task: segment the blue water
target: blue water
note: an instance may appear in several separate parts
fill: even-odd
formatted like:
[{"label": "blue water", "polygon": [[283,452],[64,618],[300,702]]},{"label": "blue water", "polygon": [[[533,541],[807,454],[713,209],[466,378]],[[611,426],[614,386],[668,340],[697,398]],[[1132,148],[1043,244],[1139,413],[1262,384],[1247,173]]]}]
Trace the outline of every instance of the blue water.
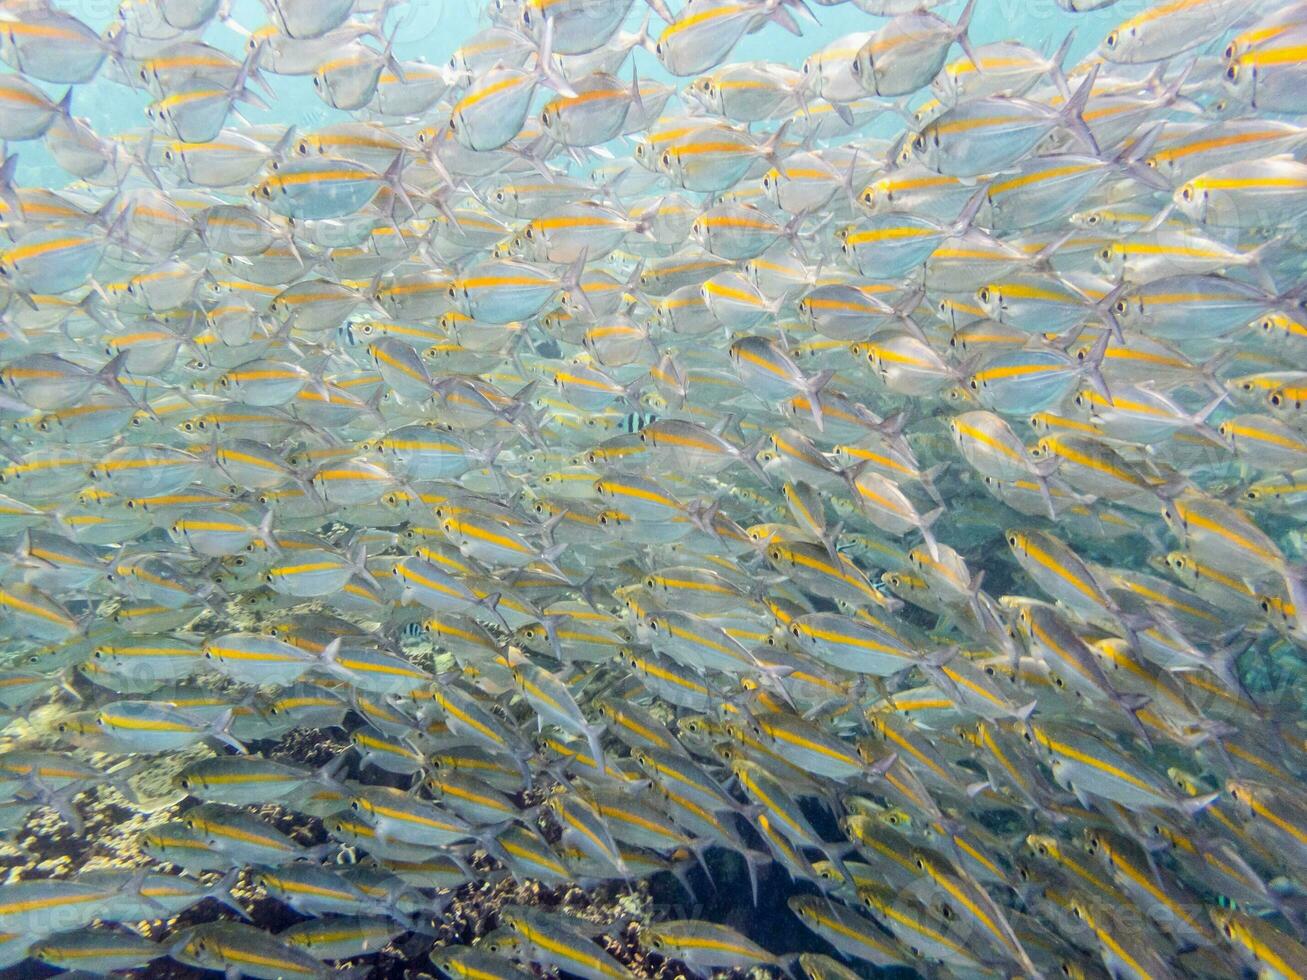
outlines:
[{"label": "blue water", "polygon": [[[1084,14],[1070,15],[1050,0],[1025,3],[1014,0],[981,0],[973,17],[970,36],[975,45],[1011,38],[1050,55],[1074,27],[1076,34],[1067,65],[1092,52],[1112,27],[1145,5],[1135,0]],[[490,24],[482,5],[466,0],[413,0],[387,15],[387,32],[393,32],[395,55],[401,60],[424,60],[435,65],[447,61],[467,37]],[[802,36],[793,36],[772,23],[741,41],[732,54],[731,61],[765,60],[800,66],[806,57],[837,38],[882,23],[845,3],[832,7],[812,6],[818,24],[801,17]],[[238,110],[250,123],[288,123],[303,131],[353,118],[316,97],[309,76],[287,77],[267,73],[266,77],[276,94],[267,111],[248,104]],[[103,78],[74,96],[73,110],[103,136],[144,126],[148,92],[119,85],[105,85]],[[20,154],[19,182],[62,186],[69,178],[53,163],[40,141],[31,141],[9,149]],[[101,31],[118,15],[110,0],[81,0],[61,7]],[[246,38],[229,26],[218,22],[205,33],[204,41],[242,58]],[[250,30],[264,24],[265,14],[257,0],[235,0],[230,19]],[[640,74],[670,82],[684,82],[667,74],[650,53],[636,53]],[[868,135],[891,135],[897,123],[888,115],[868,129]],[[933,9],[939,16],[955,20],[966,4],[949,2]],[[637,1],[627,28],[634,30],[646,8]],[[37,81],[54,96],[62,95],[62,88]],[[662,25],[655,17],[651,29],[655,38]],[[955,45],[952,57],[963,56]]]}]

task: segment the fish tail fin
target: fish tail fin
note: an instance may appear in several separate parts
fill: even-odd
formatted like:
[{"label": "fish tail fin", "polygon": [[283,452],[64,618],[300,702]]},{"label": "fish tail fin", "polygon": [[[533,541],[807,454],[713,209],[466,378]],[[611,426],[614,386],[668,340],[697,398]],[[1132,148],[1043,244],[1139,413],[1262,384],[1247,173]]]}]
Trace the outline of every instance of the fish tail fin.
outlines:
[{"label": "fish tail fin", "polygon": [[262,43],[251,49],[243,62],[228,92],[227,99],[228,104],[231,108],[239,101],[248,103],[264,111],[270,111],[271,107],[259,96],[250,90],[249,83],[257,71],[257,66],[263,50]]},{"label": "fish tail fin", "polygon": [[[402,64],[395,57],[393,51],[394,45],[401,23],[397,21],[385,38],[381,56],[387,67],[401,84],[407,83],[407,77]],[[382,5],[382,17],[384,18],[385,13],[392,4],[387,2]]]},{"label": "fish tail fin", "polygon": [[1144,694],[1113,692],[1113,699],[1130,717],[1137,733],[1146,744],[1151,748],[1151,740],[1137,715],[1152,703],[1152,698]]},{"label": "fish tail fin", "polygon": [[850,207],[855,215],[859,214],[859,195],[854,185],[857,174],[858,150],[855,146],[850,157],[848,165],[841,174],[841,184]]},{"label": "fish tail fin", "polygon": [[384,182],[391,190],[392,197],[389,203],[388,216],[392,223],[395,223],[396,202],[402,203],[408,211],[407,218],[418,213],[403,181],[403,173],[408,161],[406,151],[402,148],[382,175]]},{"label": "fish tail fin", "polygon": [[1215,442],[1228,444],[1226,439],[1214,428],[1208,424],[1207,419],[1229,398],[1229,392],[1223,390],[1216,393],[1213,398],[1188,416],[1189,421],[1196,431]]},{"label": "fish tail fin", "polygon": [[741,856],[744,862],[749,878],[751,890],[752,903],[755,909],[758,905],[758,869],[760,865],[770,863],[770,857],[753,851],[746,850],[741,852]]},{"label": "fish tail fin", "polygon": [[127,43],[130,35],[126,29],[105,32],[109,35],[104,38],[104,49],[108,57],[117,65],[122,66],[127,56]]},{"label": "fish tail fin", "polygon": [[1117,303],[1131,287],[1125,281],[1119,283],[1103,297],[1093,303],[1093,309],[1098,316],[1109,328],[1113,337],[1118,343],[1123,341],[1123,334],[1121,324],[1117,317],[1115,308]]},{"label": "fish tail fin", "polygon": [[846,125],[851,127],[855,125],[856,119],[852,111],[847,104],[841,102],[826,100],[831,109]]},{"label": "fish tail fin", "polygon": [[791,125],[791,119],[786,119],[764,142],[759,148],[759,154],[775,167],[779,158],[779,151],[783,144],[786,135]]},{"label": "fish tail fin", "polygon": [[546,17],[537,55],[536,73],[540,81],[567,98],[574,98],[578,93],[555,64],[553,55],[554,35],[554,18]]},{"label": "fish tail fin", "polygon": [[[1057,70],[1053,72],[1050,68],[1050,73],[1061,77],[1065,85],[1065,67],[1067,59],[1077,33],[1076,28],[1072,27],[1050,59],[1050,65]],[[1069,91],[1062,91],[1064,98],[1070,95]]]},{"label": "fish tail fin", "polygon": [[796,36],[802,36],[802,31],[798,23],[787,8],[792,6],[803,11],[815,21],[815,19],[802,0],[766,0],[761,4],[763,17],[774,22],[790,33]]},{"label": "fish tail fin", "polygon": [[1187,816],[1194,817],[1201,813],[1221,796],[1221,792],[1214,792],[1204,795],[1182,799],[1179,803],[1179,807]]},{"label": "fish tail fin", "polygon": [[[1166,84],[1159,95],[1159,101],[1166,107],[1178,107],[1190,112],[1196,105],[1193,100],[1182,96],[1183,87],[1198,63],[1196,57],[1186,63],[1174,80]],[[1200,107],[1197,111],[1202,111]],[[1161,67],[1165,68],[1165,64]]]},{"label": "fish tail fin", "polygon": [[573,297],[589,317],[594,318],[596,314],[582,286],[582,279],[588,259],[589,248],[583,248],[577,258],[569,265],[560,282],[560,289],[567,292]]},{"label": "fish tail fin", "polygon": [[1281,234],[1273,237],[1247,252],[1243,253],[1240,264],[1249,269],[1256,278],[1260,286],[1271,294],[1279,294],[1278,286],[1266,266],[1265,261],[1267,257],[1285,245],[1286,237]]},{"label": "fish tail fin", "polygon": [[120,396],[127,402],[157,421],[157,416],[149,406],[141,402],[125,387],[120,379],[120,375],[125,372],[125,366],[129,351],[125,350],[118,353],[96,373],[96,383]]},{"label": "fish tail fin", "polygon": [[270,149],[270,157],[272,161],[282,162],[286,160],[289,152],[295,141],[297,130],[296,125],[292,124],[287,126],[286,130]]},{"label": "fish tail fin", "polygon": [[922,517],[919,529],[928,550],[933,560],[939,561],[938,544],[931,528],[946,512],[946,507],[940,505]]},{"label": "fish tail fin", "polygon": [[19,154],[5,154],[3,162],[0,166],[0,198],[20,222],[23,217],[23,209],[15,185],[15,179],[19,158]]},{"label": "fish tail fin", "polygon": [[[646,113],[641,92],[637,64],[633,57],[632,62],[630,95],[631,107],[636,109],[642,117]],[[641,36],[647,38],[647,34],[649,19],[646,14],[641,30]]]},{"label": "fish tail fin", "polygon": [[770,439],[770,433],[765,433],[740,451],[740,462],[766,486],[771,486],[772,482],[770,477],[757,460],[757,455],[765,449]]},{"label": "fish tail fin", "polygon": [[502,592],[494,592],[482,597],[475,602],[474,606],[484,609],[488,614],[496,619],[506,631],[510,631],[507,622],[498,610],[498,606],[502,596]]},{"label": "fish tail fin", "polygon": [[85,822],[74,805],[73,800],[84,787],[80,787],[75,784],[54,789],[50,788],[34,770],[26,774],[23,781],[26,787],[41,804],[55,810],[75,833],[81,834],[85,828]]},{"label": "fish tail fin", "polygon": [[[707,880],[710,888],[715,892],[716,886],[705,858],[707,845],[701,844],[697,846],[687,848]],[[697,900],[697,895],[690,882],[689,873],[690,868],[682,864],[673,866],[670,870],[684,890],[693,898]]]},{"label": "fish tail fin", "polygon": [[840,563],[840,557],[838,549],[838,540],[845,530],[845,522],[839,522],[821,535],[820,541],[831,560],[837,567]]},{"label": "fish tail fin", "polygon": [[236,750],[240,755],[248,755],[248,749],[242,742],[230,734],[230,729],[234,721],[234,710],[229,708],[211,722],[207,728],[207,734],[212,737]]},{"label": "fish tail fin", "polygon": [[983,73],[979,58],[973,48],[968,35],[969,29],[976,4],[976,0],[968,0],[954,28],[955,39],[966,56],[978,73]]},{"label": "fish tail fin", "polygon": [[948,228],[951,237],[959,237],[965,234],[974,224],[980,210],[988,196],[988,185],[982,185],[967,201],[958,216]]},{"label": "fish tail fin", "polygon": [[1099,155],[1100,150],[1096,139],[1083,118],[1083,113],[1088,103],[1098,76],[1100,65],[1095,65],[1064,105],[1059,114],[1061,123],[1068,130],[1095,156]]},{"label": "fish tail fin", "polygon": [[638,412],[640,408],[640,402],[639,393],[650,380],[650,376],[646,373],[637,377],[627,384],[622,386],[622,397],[631,408]]},{"label": "fish tail fin", "polygon": [[605,725],[601,723],[585,725],[583,730],[588,746],[595,761],[598,773],[604,773],[606,769],[606,757],[602,746],[601,737],[607,730]]},{"label": "fish tail fin", "polygon": [[821,391],[826,387],[835,374],[834,370],[826,369],[807,379],[802,387],[809,404],[809,408],[813,422],[819,432],[824,432],[824,418],[819,396]]},{"label": "fish tail fin", "polygon": [[1283,576],[1286,590],[1291,604],[1295,611],[1297,619],[1297,627],[1300,632],[1307,628],[1307,566],[1290,564],[1285,569]]},{"label": "fish tail fin", "polygon": [[667,6],[664,0],[645,0],[651,11],[668,24],[672,23],[675,17]]},{"label": "fish tail fin", "polygon": [[1111,401],[1111,393],[1101,371],[1101,367],[1109,346],[1113,338],[1110,330],[1102,333],[1086,356],[1081,368],[1096,392],[1107,400]]},{"label": "fish tail fin", "polygon": [[1125,174],[1139,182],[1155,190],[1168,193],[1172,191],[1172,186],[1157,170],[1155,166],[1150,166],[1146,162],[1164,127],[1164,123],[1158,123],[1149,127],[1135,139],[1128,141],[1110,162],[1120,167]]},{"label": "fish tail fin", "polygon": [[209,888],[207,892],[207,897],[211,898],[235,912],[243,920],[250,921],[250,915],[237,898],[233,890],[238,882],[242,871],[241,867],[230,870]]}]

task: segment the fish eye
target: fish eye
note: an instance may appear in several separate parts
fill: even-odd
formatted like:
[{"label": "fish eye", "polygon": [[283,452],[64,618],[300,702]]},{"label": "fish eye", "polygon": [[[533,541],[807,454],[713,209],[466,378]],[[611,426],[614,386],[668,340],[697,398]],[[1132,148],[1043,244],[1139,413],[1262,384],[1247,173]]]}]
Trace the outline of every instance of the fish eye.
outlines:
[{"label": "fish eye", "polygon": [[1118,300],[1114,305],[1114,311],[1118,314],[1125,314],[1128,309],[1128,303],[1124,300]]},{"label": "fish eye", "polygon": [[1107,36],[1105,40],[1106,46],[1110,49],[1115,49],[1119,42],[1119,31],[1112,31]]},{"label": "fish eye", "polygon": [[1181,190],[1181,198],[1186,202],[1192,201],[1194,194],[1192,186],[1186,185]]},{"label": "fish eye", "polygon": [[1237,80],[1239,73],[1239,67],[1238,63],[1231,62],[1227,67],[1225,72],[1225,76],[1228,81],[1233,82]]}]

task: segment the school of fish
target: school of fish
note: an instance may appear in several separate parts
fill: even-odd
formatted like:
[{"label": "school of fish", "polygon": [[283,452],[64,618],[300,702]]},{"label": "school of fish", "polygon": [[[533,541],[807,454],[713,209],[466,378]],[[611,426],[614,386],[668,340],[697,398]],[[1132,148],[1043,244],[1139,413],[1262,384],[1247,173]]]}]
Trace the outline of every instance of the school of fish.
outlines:
[{"label": "school of fish", "polygon": [[[57,731],[5,738],[0,754],[0,836],[21,848],[33,819],[54,813],[77,836],[94,793],[134,802],[133,776],[180,754],[176,806],[140,835],[143,866],[14,875],[0,887],[0,966],[40,963],[86,975],[181,966],[257,978],[367,977],[398,943],[411,970],[461,980],[634,977],[623,935],[685,976],[737,970],[841,980],[902,966],[929,977],[1307,978],[1307,544],[1307,2],[1176,0],[1133,6],[1085,59],[1071,59],[1079,16],[1113,0],[1057,0],[1059,48],[969,39],[975,0],[944,12],[929,0],[853,0],[866,30],[837,37],[799,0],[494,0],[446,64],[396,58],[390,0],[261,0],[267,23],[243,26],[221,0],[124,0],[103,33],[49,0],[0,1],[0,232],[0,717],[16,722],[59,705]],[[475,944],[450,945],[439,926],[459,890],[506,879],[616,894],[668,873],[685,906],[601,925],[543,903],[503,906]],[[275,97],[274,83],[311,87],[330,112],[313,128],[245,120]],[[99,133],[77,112],[129,88],[149,93],[139,128]],[[761,30],[806,47],[802,65],[730,60],[739,41]],[[297,728],[334,748],[321,768],[270,753]],[[57,188],[21,184],[16,163],[38,145],[64,174]],[[280,902],[292,924],[276,933],[248,920],[251,893]],[[738,898],[730,923],[694,916],[696,896],[717,889]],[[760,884],[797,927],[748,915]],[[294,836],[270,822],[272,807],[297,820]]]}]

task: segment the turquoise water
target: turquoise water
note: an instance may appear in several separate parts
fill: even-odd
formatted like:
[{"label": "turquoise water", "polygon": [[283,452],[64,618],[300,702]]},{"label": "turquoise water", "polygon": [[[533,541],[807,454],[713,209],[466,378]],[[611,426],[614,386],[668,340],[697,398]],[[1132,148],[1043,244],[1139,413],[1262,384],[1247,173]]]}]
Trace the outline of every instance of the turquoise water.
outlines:
[{"label": "turquoise water", "polygon": [[[974,16],[970,35],[977,44],[1013,38],[1050,55],[1073,28],[1076,33],[1067,64],[1090,53],[1134,4],[1127,3],[1071,17],[1049,0],[1029,4],[1006,0],[1001,3],[981,3]],[[444,64],[468,35],[489,23],[481,9],[469,2],[446,3],[439,0],[410,0],[389,17],[387,23],[394,32],[394,53],[400,60],[423,60],[432,64]],[[801,38],[771,28],[744,38],[732,54],[732,60],[765,59],[797,66],[814,50],[850,32],[867,29],[868,18],[849,4],[813,8],[819,24],[803,20]],[[275,104],[266,112],[254,106],[242,106],[240,112],[252,122],[289,123],[308,129],[351,117],[317,99],[307,78],[268,77],[276,94]],[[76,98],[73,113],[87,119],[98,133],[111,134],[140,126],[148,94],[114,85],[111,98]],[[63,183],[67,179],[38,144],[22,146],[19,174],[25,179]],[[95,29],[104,29],[117,15],[106,2],[85,1],[65,7]],[[218,23],[205,36],[206,42],[238,56],[243,52],[244,36]],[[256,0],[238,0],[231,7],[232,20],[246,29],[262,22],[263,12]],[[653,58],[641,58],[640,73],[663,80],[672,79]],[[951,3],[934,8],[943,17],[954,20],[965,4]],[[53,96],[63,94],[59,85],[45,85]],[[627,27],[634,29],[640,21],[637,15]]]},{"label": "turquoise water", "polygon": [[[892,17],[792,0],[690,0],[652,17],[647,40],[601,74],[582,71],[620,36],[594,27],[624,0],[416,1],[387,8],[366,48],[375,66],[384,37],[411,78],[438,64],[448,89],[413,118],[330,108],[306,76],[261,69],[260,107],[232,92],[250,31],[302,52],[318,39],[283,37],[270,12],[322,13],[328,0],[242,0],[193,30],[105,41],[193,0],[0,1],[0,134],[17,163],[0,187],[0,968],[7,979],[92,967],[129,976],[576,978],[697,977],[1307,977],[1307,546],[1306,4],[1125,0],[1085,14],[1011,0],[977,0],[968,33],[986,94],[932,101],[931,57],[965,70],[964,46],[946,38],[962,3]],[[79,180],[54,162],[67,67],[38,46],[50,35],[73,55],[110,54],[70,101],[113,162]],[[870,31],[848,99],[791,76],[832,41]],[[140,69],[201,39],[226,53],[187,75],[137,86]],[[329,24],[318,66],[332,65],[376,7],[360,0]],[[917,32],[946,39],[897,65],[892,52]],[[760,93],[711,112],[689,92]],[[647,9],[636,0],[620,28],[635,31]]]}]

